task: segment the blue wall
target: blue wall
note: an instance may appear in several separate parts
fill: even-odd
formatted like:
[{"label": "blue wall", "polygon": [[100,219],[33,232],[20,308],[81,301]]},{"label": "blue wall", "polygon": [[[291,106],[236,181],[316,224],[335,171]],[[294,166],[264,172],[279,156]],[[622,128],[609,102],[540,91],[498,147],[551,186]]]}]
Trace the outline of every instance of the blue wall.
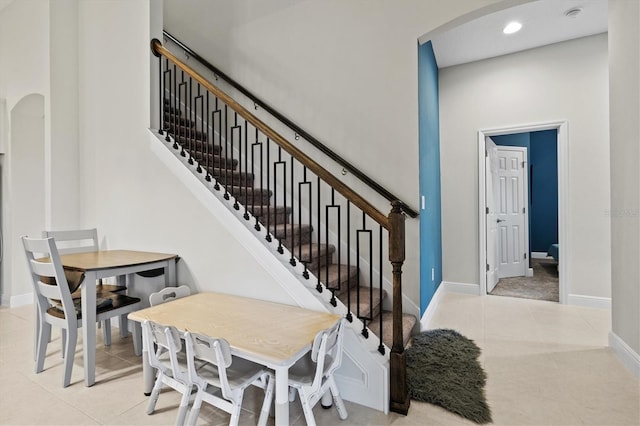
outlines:
[{"label": "blue wall", "polygon": [[531,132],[531,146],[530,163],[533,167],[531,203],[531,208],[536,213],[532,217],[530,231],[530,243],[532,251],[541,252],[546,252],[551,244],[558,243],[558,176],[557,153],[557,130]]},{"label": "blue wall", "polygon": [[431,42],[418,46],[418,75],[419,143],[420,194],[425,197],[425,206],[420,212],[420,303],[421,315],[425,311],[434,294],[442,280],[442,248],[441,225],[440,156],[438,69]]},{"label": "blue wall", "polygon": [[495,136],[491,137],[497,145],[508,146],[518,146],[527,147],[527,160],[529,168],[529,251],[546,253],[550,245],[558,242],[558,185],[557,162],[557,129],[543,131]]}]

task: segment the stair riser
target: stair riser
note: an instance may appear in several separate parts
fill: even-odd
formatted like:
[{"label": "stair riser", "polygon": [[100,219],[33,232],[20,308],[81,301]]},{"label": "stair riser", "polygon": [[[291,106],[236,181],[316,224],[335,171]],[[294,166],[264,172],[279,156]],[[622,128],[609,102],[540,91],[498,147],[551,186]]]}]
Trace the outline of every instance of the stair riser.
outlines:
[{"label": "stair riser", "polygon": [[165,129],[169,129],[170,134],[177,134],[188,137],[193,139],[193,138],[201,140],[208,140],[208,135],[192,127],[176,126],[171,123],[165,123]]},{"label": "stair riser", "polygon": [[239,203],[243,205],[260,205],[265,204],[270,202],[270,195],[258,193],[254,195],[251,194],[247,195],[241,194],[236,197]]},{"label": "stair riser", "polygon": [[248,175],[244,173],[240,174],[241,173],[227,171],[227,174],[224,170],[209,168],[209,173],[216,178],[219,183],[225,185],[229,183],[235,186],[239,186],[252,187],[254,179],[252,175]]},{"label": "stair riser", "polygon": [[294,230],[292,236],[292,230],[288,229],[286,234],[282,231],[280,231],[275,234],[276,238],[281,239],[284,246],[290,249],[290,247],[296,247],[303,244],[307,244],[311,242],[312,238],[311,234],[307,231],[298,232],[298,230]]},{"label": "stair riser", "polygon": [[207,156],[208,158],[208,166],[212,167],[217,169],[236,170],[238,164],[238,160],[233,160],[219,156],[221,155],[206,154],[199,152],[195,152],[194,156],[203,166],[207,166]]},{"label": "stair riser", "polygon": [[220,145],[213,145],[204,143],[200,141],[189,140],[182,137],[175,138],[180,146],[184,146],[185,149],[191,149],[194,156],[207,150],[210,154],[219,155],[222,151]]},{"label": "stair riser", "polygon": [[[270,226],[281,224],[285,224],[289,223],[289,215],[284,212],[275,213],[275,212],[268,214],[265,211],[264,215],[256,216],[258,218],[259,222],[266,226],[267,224]],[[249,206],[249,212],[251,209]]]}]

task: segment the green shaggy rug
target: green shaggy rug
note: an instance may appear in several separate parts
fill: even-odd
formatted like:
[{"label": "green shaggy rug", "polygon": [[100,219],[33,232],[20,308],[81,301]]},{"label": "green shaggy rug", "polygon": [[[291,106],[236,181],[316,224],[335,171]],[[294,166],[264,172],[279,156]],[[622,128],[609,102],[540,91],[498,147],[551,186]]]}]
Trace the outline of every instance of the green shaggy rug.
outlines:
[{"label": "green shaggy rug", "polygon": [[437,329],[424,332],[414,337],[412,345],[406,350],[407,362],[407,380],[410,397],[415,400],[431,403],[442,407],[465,418],[480,424],[491,423],[491,412],[485,398],[484,389],[486,382],[486,375],[478,360],[480,349],[473,341],[463,336],[454,330],[444,329]]}]

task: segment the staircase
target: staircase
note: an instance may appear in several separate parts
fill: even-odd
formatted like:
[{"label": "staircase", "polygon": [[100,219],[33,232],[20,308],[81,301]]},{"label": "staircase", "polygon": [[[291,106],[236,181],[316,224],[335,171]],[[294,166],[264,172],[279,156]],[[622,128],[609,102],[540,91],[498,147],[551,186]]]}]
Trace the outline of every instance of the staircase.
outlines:
[{"label": "staircase", "polygon": [[[215,144],[208,140],[208,133],[200,130],[201,124],[187,117],[182,108],[174,108],[166,97],[164,103],[163,127],[174,142],[173,148],[180,151],[180,155],[190,159],[201,166],[203,171],[219,184],[218,189],[237,200],[237,210],[244,211],[257,219],[259,225],[271,230],[271,236],[296,256],[295,260],[304,264],[309,273],[316,277],[327,289],[333,289],[333,296],[359,317],[368,319],[366,328],[361,331],[366,338],[370,332],[377,336],[383,335],[383,342],[389,349],[392,345],[392,312],[383,309],[383,303],[388,296],[385,290],[371,292],[369,285],[362,285],[358,266],[335,263],[336,246],[332,244],[319,244],[314,242],[313,226],[308,223],[292,223],[291,218],[293,208],[291,206],[275,205],[273,201],[273,191],[256,186],[256,177],[254,173],[238,170],[239,160],[224,153],[224,144]],[[404,344],[408,342],[416,322],[415,315],[403,314],[402,321]],[[323,288],[319,283],[317,288],[320,292]]]},{"label": "staircase", "polygon": [[[391,212],[385,214],[233,98],[182,61],[157,40],[152,40],[152,51],[158,58],[158,123],[162,128],[158,132],[170,148],[210,191],[218,193],[236,213],[237,218],[256,231],[255,236],[266,240],[265,247],[272,249],[283,272],[291,265],[289,290],[294,291],[326,304],[327,310],[344,315],[350,324],[349,343],[345,347],[351,378],[345,375],[345,383],[357,400],[361,396],[375,396],[377,403],[403,414],[408,413],[409,401],[406,380],[406,356],[404,348],[416,323],[414,316],[403,313],[402,266],[405,260],[405,214],[414,217],[418,215],[393,195],[287,119],[269,108],[270,115],[295,131],[295,140],[299,138],[298,132],[331,160],[348,169],[365,184],[391,202]],[[248,96],[246,90],[224,75],[235,91]],[[216,81],[221,73],[199,59],[212,72]],[[249,96],[255,106],[267,107],[263,102]],[[198,56],[190,50],[184,50],[188,58]]]}]

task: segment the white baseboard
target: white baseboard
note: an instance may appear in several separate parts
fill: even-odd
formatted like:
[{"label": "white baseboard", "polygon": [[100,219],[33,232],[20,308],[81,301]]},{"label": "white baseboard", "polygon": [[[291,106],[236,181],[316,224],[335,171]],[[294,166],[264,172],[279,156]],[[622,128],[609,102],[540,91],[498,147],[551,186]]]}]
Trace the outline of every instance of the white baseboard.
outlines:
[{"label": "white baseboard", "polygon": [[430,323],[433,317],[444,294],[448,292],[475,295],[479,295],[479,286],[475,284],[459,283],[442,281],[433,296],[420,320],[420,331],[424,331],[430,329]]},{"label": "white baseboard", "polygon": [[4,295],[1,296],[0,304],[7,307],[12,308],[33,304],[33,293],[28,293],[26,294],[12,296]]},{"label": "white baseboard", "polygon": [[531,258],[540,259],[553,258],[546,253],[546,252],[531,252]]},{"label": "white baseboard", "polygon": [[441,282],[428,305],[425,311],[420,320],[420,332],[430,329],[430,323],[443,295],[446,291],[444,287],[445,287]]},{"label": "white baseboard", "polygon": [[567,304],[572,305],[582,306],[594,308],[605,309],[611,309],[611,298],[598,297],[582,295],[568,294]]},{"label": "white baseboard", "polygon": [[441,283],[441,287],[444,287],[444,291],[448,292],[457,293],[476,295],[480,295],[480,286],[477,284],[461,283],[444,281]]},{"label": "white baseboard", "polygon": [[618,336],[614,332],[609,332],[609,344],[626,368],[630,370],[636,377],[640,379],[640,355],[631,348]]}]

